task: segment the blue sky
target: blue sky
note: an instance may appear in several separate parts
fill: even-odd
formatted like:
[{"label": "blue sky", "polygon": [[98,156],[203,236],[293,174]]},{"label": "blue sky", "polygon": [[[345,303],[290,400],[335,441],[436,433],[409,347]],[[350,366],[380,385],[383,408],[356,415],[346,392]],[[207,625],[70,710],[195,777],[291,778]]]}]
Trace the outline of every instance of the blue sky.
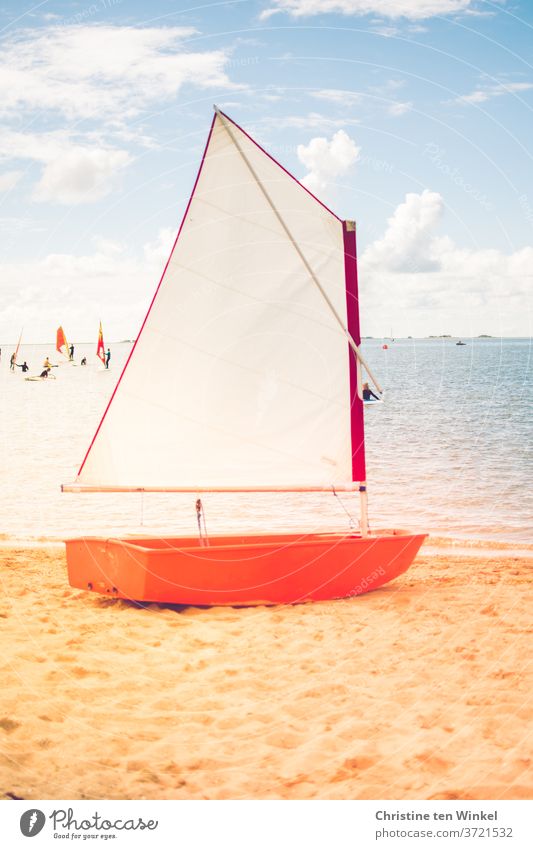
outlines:
[{"label": "blue sky", "polygon": [[117,0],[72,3],[49,0],[24,9],[17,1],[0,5],[2,95],[0,141],[1,268],[0,344],[15,340],[22,325],[29,342],[50,340],[60,321],[74,340],[92,339],[100,317],[111,339],[135,336],[158,280],[191,189],[216,102],[341,216],[358,220],[363,333],[404,335],[451,334],[531,335],[530,292],[533,272],[533,173],[531,155],[533,87],[533,5],[525,0],[245,0],[227,3],[137,2]]}]

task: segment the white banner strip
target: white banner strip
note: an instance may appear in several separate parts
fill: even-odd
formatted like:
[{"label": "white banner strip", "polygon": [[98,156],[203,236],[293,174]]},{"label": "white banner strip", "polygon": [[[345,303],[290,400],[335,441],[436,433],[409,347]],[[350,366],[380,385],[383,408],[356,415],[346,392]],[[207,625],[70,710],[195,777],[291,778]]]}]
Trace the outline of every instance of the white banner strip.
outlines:
[{"label": "white banner strip", "polygon": [[[525,801],[247,801],[6,801],[2,807],[2,844],[10,849],[21,846],[50,847],[68,843],[130,847],[193,847],[197,849],[294,849],[299,846],[308,849],[368,849],[372,847],[407,847],[411,849],[438,849],[483,846],[513,849],[529,849],[533,845],[532,816],[533,803]],[[28,844],[28,837],[36,836],[35,844]]]}]

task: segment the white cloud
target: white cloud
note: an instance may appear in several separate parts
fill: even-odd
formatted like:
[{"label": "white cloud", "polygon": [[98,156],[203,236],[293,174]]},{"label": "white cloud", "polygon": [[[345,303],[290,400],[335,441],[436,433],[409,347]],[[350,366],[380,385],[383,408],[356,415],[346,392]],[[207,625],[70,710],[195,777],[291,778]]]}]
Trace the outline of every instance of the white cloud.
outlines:
[{"label": "white cloud", "polygon": [[336,89],[323,89],[312,93],[312,97],[319,99],[339,104],[345,107],[359,103],[361,101],[362,97],[360,93],[353,92]]},{"label": "white cloud", "polygon": [[282,118],[270,119],[263,120],[261,124],[263,127],[271,125],[277,129],[281,128],[290,127],[307,130],[315,129],[316,130],[321,129],[325,130],[339,128],[351,125],[355,125],[359,123],[358,118],[349,118],[344,116],[340,118],[335,118],[319,113],[311,112],[306,115],[287,116]]},{"label": "white cloud", "polygon": [[398,102],[390,106],[388,111],[390,115],[396,116],[400,116],[408,112],[413,108],[413,104],[410,100],[405,102]]},{"label": "white cloud", "polygon": [[385,85],[387,90],[388,89],[393,91],[405,87],[406,83],[405,79],[388,79]]},{"label": "white cloud", "polygon": [[39,259],[0,263],[0,276],[3,281],[3,299],[0,305],[0,339],[6,341],[15,337],[13,328],[25,326],[25,337],[33,342],[51,340],[56,332],[58,304],[61,304],[61,321],[72,338],[80,340],[95,338],[100,317],[104,318],[106,337],[110,340],[130,337],[136,333],[145,314],[168,257],[167,249],[169,233],[174,240],[176,231],[164,230],[148,245],[135,254],[124,246],[105,238],[92,238],[94,249],[86,254],[57,253],[49,254]]},{"label": "white cloud", "polygon": [[441,217],[443,208],[443,200],[439,193],[424,190],[421,194],[410,193],[406,195],[405,201],[397,207],[394,213],[388,220],[388,225],[384,236],[368,247],[363,256],[367,267],[399,271],[431,270],[436,268],[435,261],[430,250],[433,231]]},{"label": "white cloud", "polygon": [[383,24],[372,25],[372,31],[377,34],[384,38],[392,38],[398,36],[401,31],[399,27],[390,25],[386,25],[382,23]]},{"label": "white cloud", "polygon": [[118,172],[132,160],[127,151],[73,147],[46,165],[33,193],[33,199],[39,201],[51,201],[69,205],[99,200],[111,192],[114,187]]},{"label": "white cloud", "polygon": [[3,128],[0,132],[0,160],[19,159],[28,159],[45,162],[61,154],[64,149],[72,143],[70,134],[65,131],[57,131],[45,133],[18,132]]},{"label": "white cloud", "polygon": [[533,247],[526,247],[509,254],[495,249],[475,249],[458,247],[449,237],[438,237],[435,232],[443,214],[443,202],[440,194],[426,190],[420,194],[408,194],[390,218],[384,235],[367,247],[360,260],[362,295],[366,317],[364,332],[380,335],[393,326],[414,335],[445,332],[477,335],[484,332],[513,335],[528,332],[528,299],[533,279]]},{"label": "white cloud", "polygon": [[279,12],[286,12],[295,17],[309,16],[328,13],[338,13],[348,15],[357,15],[374,14],[393,19],[404,17],[413,20],[425,19],[435,16],[467,11],[471,4],[471,0],[273,0],[274,5],[261,14],[261,19],[266,19]]},{"label": "white cloud", "polygon": [[360,149],[350,137],[342,130],[338,130],[329,141],[322,137],[313,138],[308,145],[299,145],[297,149],[298,158],[309,171],[300,182],[314,193],[328,191],[335,179],[349,171],[359,157]]},{"label": "white cloud", "polygon": [[124,253],[124,245],[118,242],[99,236],[95,236],[92,241],[98,252],[108,256],[117,256]]},{"label": "white cloud", "polygon": [[22,175],[22,171],[8,171],[0,174],[0,192],[9,191],[17,184],[19,180]]},{"label": "white cloud", "polygon": [[490,95],[485,91],[478,90],[468,95],[460,96],[462,97],[457,98],[457,102],[474,103],[479,103],[484,102],[490,99]]},{"label": "white cloud", "polygon": [[18,233],[24,231],[35,233],[42,232],[40,233],[46,232],[47,228],[42,226],[42,224],[29,218],[23,218],[12,216],[0,218],[0,229],[6,233]]},{"label": "white cloud", "polygon": [[101,143],[96,143],[91,146],[77,143],[77,137],[65,130],[39,134],[13,132],[7,129],[0,132],[0,159],[28,159],[44,164],[41,176],[33,190],[32,199],[36,201],[50,201],[65,204],[75,204],[96,201],[110,193],[115,186],[118,173],[133,160],[128,151],[108,147]]},{"label": "white cloud", "polygon": [[523,82],[517,82],[513,83],[502,83],[484,88],[485,89],[478,89],[471,93],[457,98],[457,102],[468,103],[481,103],[493,98],[507,94],[512,94],[533,89],[533,83]]},{"label": "white cloud", "polygon": [[[225,71],[230,55],[223,49],[195,52],[187,48],[185,41],[197,32],[191,27],[133,27],[102,25],[53,26],[42,29],[22,30],[4,40],[0,68],[0,112],[13,128],[0,130],[0,158],[6,160],[29,159],[42,164],[42,171],[32,194],[32,200],[72,204],[97,201],[110,192],[120,171],[132,161],[132,155],[122,148],[133,142],[150,148],[155,145],[137,122],[124,123],[156,103],[159,109],[187,83],[199,87],[234,88]],[[32,118],[26,125],[35,126],[35,115],[49,117],[59,115],[66,129],[47,132],[20,132],[21,118]],[[70,129],[69,121],[97,121],[98,131],[84,123],[84,135]],[[8,178],[5,174],[0,180],[0,188]]]},{"label": "white cloud", "polygon": [[71,119],[88,118],[122,120],[137,114],[150,103],[159,103],[174,96],[185,83],[203,87],[229,88],[233,87],[224,69],[230,57],[224,49],[199,52],[187,51],[183,42],[195,33],[195,29],[175,27],[147,28],[96,25],[92,26],[53,26],[43,30],[27,30],[4,41],[0,68],[1,112],[18,116],[23,109],[54,110]]},{"label": "white cloud", "polygon": [[165,228],[160,230],[155,241],[145,244],[143,252],[146,262],[153,265],[160,265],[162,269],[168,259],[176,238],[176,232],[171,228]]}]

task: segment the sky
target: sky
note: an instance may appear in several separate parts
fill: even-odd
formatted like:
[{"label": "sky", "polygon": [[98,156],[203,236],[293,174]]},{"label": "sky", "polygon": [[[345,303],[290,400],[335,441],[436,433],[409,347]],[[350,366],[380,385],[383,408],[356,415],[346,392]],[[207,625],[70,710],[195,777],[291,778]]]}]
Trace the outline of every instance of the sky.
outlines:
[{"label": "sky", "polygon": [[532,108],[533,102],[533,3],[528,0],[236,0],[229,2],[110,0],[22,3],[0,1],[0,228],[0,346],[14,343],[23,327],[26,342],[50,342],[59,323],[73,342],[95,340],[101,319],[108,341],[135,338],[154,293],[192,189],[216,103],[341,217],[357,220],[362,332],[366,335],[532,336],[533,228]]}]

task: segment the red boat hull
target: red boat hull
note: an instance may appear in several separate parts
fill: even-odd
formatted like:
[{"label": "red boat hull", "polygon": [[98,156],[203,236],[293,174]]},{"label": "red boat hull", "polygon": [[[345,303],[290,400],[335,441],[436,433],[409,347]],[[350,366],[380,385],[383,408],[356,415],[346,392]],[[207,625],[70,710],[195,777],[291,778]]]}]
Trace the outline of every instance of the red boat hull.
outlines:
[{"label": "red boat hull", "polygon": [[68,573],[70,586],[114,597],[146,602],[195,605],[240,605],[294,603],[349,597],[376,589],[407,571],[427,535],[411,535],[400,531],[362,537],[352,534],[284,534],[211,537],[209,546],[202,546],[198,538],[150,538],[136,537],[119,539],[94,537],[66,540]]}]

